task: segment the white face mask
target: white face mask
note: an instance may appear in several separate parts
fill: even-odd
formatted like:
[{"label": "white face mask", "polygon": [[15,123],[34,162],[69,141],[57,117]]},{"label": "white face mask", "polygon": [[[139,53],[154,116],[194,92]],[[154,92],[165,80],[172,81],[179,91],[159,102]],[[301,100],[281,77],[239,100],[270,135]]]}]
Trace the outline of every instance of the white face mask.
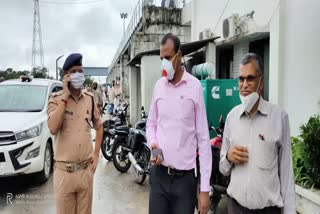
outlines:
[{"label": "white face mask", "polygon": [[168,80],[172,80],[174,76],[175,71],[173,67],[172,62],[168,61],[170,60],[164,59],[163,58],[161,66],[162,70],[162,76],[168,77],[167,78]]},{"label": "white face mask", "polygon": [[83,85],[85,81],[85,78],[84,73],[75,72],[77,73],[72,73],[70,76],[71,80],[71,84],[73,88],[78,89],[80,89]]},{"label": "white face mask", "polygon": [[[170,61],[164,58],[163,57],[161,66],[162,72],[162,76],[168,77],[167,78],[168,80],[172,80],[174,78],[175,70],[173,66],[173,63]],[[178,56],[180,49],[180,47],[179,50],[173,58],[175,62],[176,64],[178,60]]]},{"label": "white face mask", "polygon": [[242,105],[244,105],[245,111],[248,113],[250,113],[252,109],[258,100],[259,98],[258,89],[259,91],[261,80],[261,76],[260,78],[259,83],[257,91],[250,94],[246,96],[241,96],[243,95],[239,94]]}]

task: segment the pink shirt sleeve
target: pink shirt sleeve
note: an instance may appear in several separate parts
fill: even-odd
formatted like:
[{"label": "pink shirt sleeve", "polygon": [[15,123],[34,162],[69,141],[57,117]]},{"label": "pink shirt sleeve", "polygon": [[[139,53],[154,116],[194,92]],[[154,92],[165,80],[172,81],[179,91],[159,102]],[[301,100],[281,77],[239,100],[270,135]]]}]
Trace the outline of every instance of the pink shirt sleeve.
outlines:
[{"label": "pink shirt sleeve", "polygon": [[200,191],[203,192],[209,192],[210,190],[210,181],[212,166],[212,156],[210,142],[209,132],[207,118],[204,101],[202,87],[200,84],[199,94],[199,98],[198,102],[196,106],[196,131],[198,142],[198,146],[200,157],[199,156],[200,166],[201,180]]},{"label": "pink shirt sleeve", "polygon": [[156,137],[157,123],[157,112],[156,99],[156,95],[155,90],[156,92],[155,88],[154,91],[150,107],[149,111],[148,116],[146,127],[147,143],[149,147],[153,144],[153,143],[158,144]]}]

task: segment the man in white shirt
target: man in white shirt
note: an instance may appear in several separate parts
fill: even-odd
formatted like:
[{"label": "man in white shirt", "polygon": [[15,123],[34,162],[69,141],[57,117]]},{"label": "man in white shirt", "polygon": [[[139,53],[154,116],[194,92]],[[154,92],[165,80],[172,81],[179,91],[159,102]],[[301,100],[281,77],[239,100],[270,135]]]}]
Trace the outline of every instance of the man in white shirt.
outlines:
[{"label": "man in white shirt", "polygon": [[276,214],[280,213],[289,214],[295,214],[295,193],[294,182],[288,114],[280,108],[266,101],[261,97],[263,86],[263,64],[261,59],[257,54],[250,53],[245,55],[240,66],[239,87],[242,104],[233,108],[227,116],[221,152],[220,171],[227,176],[231,175],[231,180],[227,190],[230,199],[228,203],[228,214]]}]

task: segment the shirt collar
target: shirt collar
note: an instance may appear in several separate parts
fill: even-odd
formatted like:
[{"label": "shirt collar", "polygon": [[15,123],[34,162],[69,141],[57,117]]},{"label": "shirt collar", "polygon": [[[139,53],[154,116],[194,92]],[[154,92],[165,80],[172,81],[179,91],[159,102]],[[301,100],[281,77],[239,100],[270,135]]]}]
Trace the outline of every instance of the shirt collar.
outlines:
[{"label": "shirt collar", "polygon": [[[77,100],[80,100],[82,96],[83,98],[85,94],[84,91],[85,93],[84,89],[81,89],[80,95],[79,96]],[[74,99],[74,98],[71,94],[70,97],[76,101],[76,99]]]},{"label": "shirt collar", "polygon": [[[267,115],[269,114],[270,110],[268,107],[267,102],[268,101],[265,101],[261,96],[259,99],[259,103],[257,111],[259,113],[266,116]],[[241,105],[241,108],[239,113],[239,117],[241,117],[244,113],[245,115],[245,110],[243,105]]]}]

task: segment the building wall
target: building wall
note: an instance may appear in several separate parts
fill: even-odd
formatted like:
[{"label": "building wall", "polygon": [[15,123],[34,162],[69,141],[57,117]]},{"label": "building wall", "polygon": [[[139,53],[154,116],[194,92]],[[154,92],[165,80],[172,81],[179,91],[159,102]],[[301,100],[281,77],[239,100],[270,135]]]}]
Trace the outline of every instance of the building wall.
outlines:
[{"label": "building wall", "polygon": [[193,2],[194,1],[191,1],[187,3],[186,4],[183,9],[182,12],[182,24],[187,25],[191,25],[192,16]]},{"label": "building wall", "polygon": [[142,107],[143,105],[148,113],[152,97],[154,86],[157,81],[161,76],[161,64],[160,57],[158,56],[143,56],[141,60],[141,101]]},{"label": "building wall", "polygon": [[[283,1],[275,0],[266,1],[246,0],[230,1],[227,7],[227,0],[194,0],[192,4],[191,29],[191,40],[195,41],[199,39],[199,33],[208,28],[215,32],[215,35],[222,37],[222,23],[224,19],[236,13],[240,16],[255,10],[254,20],[260,31],[269,31],[270,40],[269,53],[269,101],[282,107],[289,113],[292,135],[297,135],[299,132],[299,126],[307,121],[310,116],[320,112],[320,73],[318,67],[320,45],[319,41],[320,35],[320,25],[316,24],[317,16],[316,12],[320,10],[320,2],[316,0],[300,1],[294,1],[284,0]],[[244,53],[240,41],[234,43],[234,50],[235,62],[240,51]],[[187,24],[188,11],[183,12],[183,19]],[[234,63],[232,76],[236,74],[238,64]],[[218,21],[225,6],[226,8],[219,22]],[[221,37],[217,42],[224,41]]]},{"label": "building wall", "polygon": [[272,20],[270,24],[270,32],[274,32],[270,34],[270,53],[269,74],[269,101],[272,103],[276,104],[280,104],[279,89],[280,91],[281,84],[280,86],[280,81],[282,73],[278,71],[280,71],[280,61],[279,57],[280,47],[280,39],[279,35],[282,30],[281,28],[280,30],[280,11],[281,10],[277,9]]},{"label": "building wall", "polygon": [[320,112],[320,83],[319,60],[319,55],[320,45],[319,41],[320,35],[320,26],[317,21],[320,9],[320,2],[316,0],[296,1],[286,0],[282,0],[280,7],[280,27],[283,31],[280,31],[280,47],[279,51],[280,59],[280,71],[283,73],[280,80],[279,100],[281,105],[288,111],[291,124],[292,135],[297,135],[299,132],[299,126],[308,121],[309,116]]},{"label": "building wall", "polygon": [[242,42],[234,45],[234,49],[233,64],[233,71],[231,77],[231,78],[235,78],[239,76],[239,66],[240,66],[243,55],[244,55],[249,52],[249,42],[245,41],[247,42]]},{"label": "building wall", "polygon": [[[208,28],[215,32],[215,34],[222,37],[222,23],[224,19],[229,17],[233,14],[238,13],[240,16],[255,10],[254,19],[258,26],[265,26],[269,21],[278,5],[279,0],[270,0],[266,1],[258,0],[244,0],[230,1],[225,10],[219,22],[218,21],[226,4],[229,0],[193,0],[192,17],[192,28],[191,32],[192,36],[192,41],[195,41],[199,39],[199,33],[204,30]],[[214,29],[217,24],[216,30]]]}]

